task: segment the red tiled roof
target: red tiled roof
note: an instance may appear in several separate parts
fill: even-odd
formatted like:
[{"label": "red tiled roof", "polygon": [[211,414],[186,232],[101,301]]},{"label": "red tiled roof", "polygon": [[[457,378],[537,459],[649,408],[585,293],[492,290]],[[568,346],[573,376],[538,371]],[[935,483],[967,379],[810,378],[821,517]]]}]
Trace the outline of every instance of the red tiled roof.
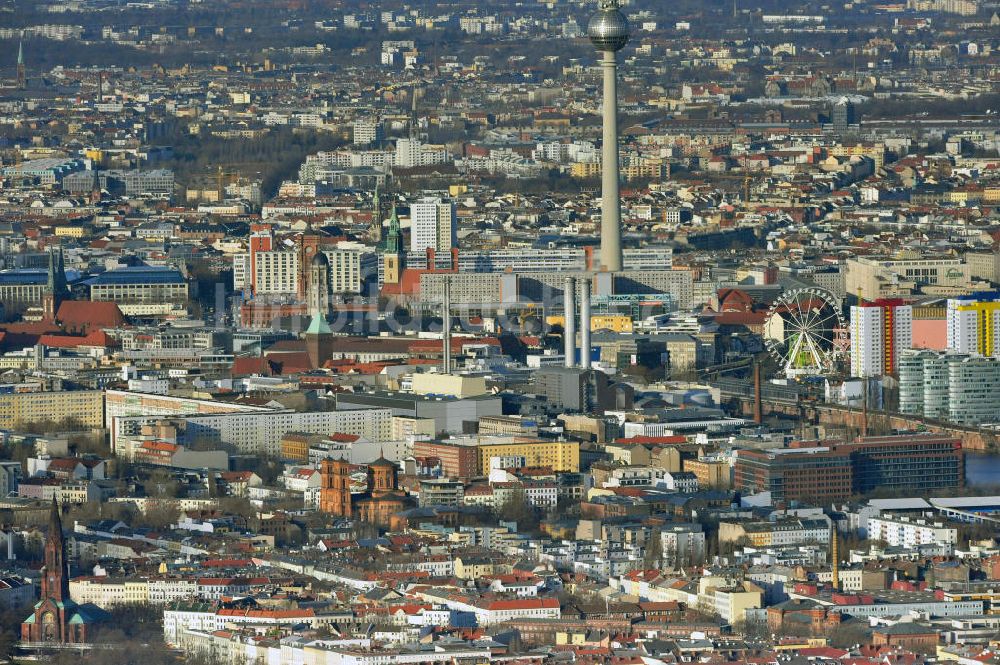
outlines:
[{"label": "red tiled roof", "polygon": [[117,304],[113,302],[95,301],[65,301],[60,306],[56,315],[56,320],[66,327],[86,328],[90,327],[103,328],[114,328],[119,327],[125,323],[125,318]]},{"label": "red tiled roof", "polygon": [[72,471],[79,465],[80,460],[73,458],[58,458],[56,459],[52,459],[49,463],[48,469],[51,471],[59,470],[64,471]]},{"label": "red tiled roof", "polygon": [[426,272],[431,272],[426,270],[404,269],[400,277],[400,282],[396,284],[384,284],[381,290],[382,295],[418,295],[420,290],[420,275]]},{"label": "red tiled roof", "polygon": [[115,340],[102,330],[94,330],[85,336],[67,335],[54,335],[46,334],[39,337],[38,343],[53,348],[75,348],[83,346],[98,347],[106,347],[115,346]]},{"label": "red tiled roof", "polygon": [[235,568],[236,567],[247,567],[253,565],[253,561],[250,559],[210,559],[201,563],[201,566],[206,568],[217,567]]},{"label": "red tiled roof", "polygon": [[236,472],[223,472],[219,474],[219,477],[225,481],[229,482],[238,481],[249,481],[253,474],[251,471],[240,471]]},{"label": "red tiled roof", "polygon": [[271,376],[273,372],[272,364],[267,358],[246,356],[235,357],[231,372],[233,376],[247,376],[252,375]]},{"label": "red tiled roof", "polygon": [[715,322],[721,325],[763,325],[767,317],[767,312],[746,312],[729,311],[718,314],[715,318]]},{"label": "red tiled roof", "polygon": [[141,446],[141,448],[150,451],[157,451],[174,452],[180,447],[176,444],[163,441],[146,441]]}]

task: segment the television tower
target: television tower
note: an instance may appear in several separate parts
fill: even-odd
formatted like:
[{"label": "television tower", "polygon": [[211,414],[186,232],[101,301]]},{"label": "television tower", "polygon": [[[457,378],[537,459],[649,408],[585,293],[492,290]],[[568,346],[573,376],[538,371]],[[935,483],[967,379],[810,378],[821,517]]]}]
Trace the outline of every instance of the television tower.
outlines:
[{"label": "television tower", "polygon": [[598,51],[602,52],[603,92],[602,205],[600,263],[603,270],[613,272],[622,271],[621,225],[619,179],[618,129],[617,124],[617,70],[616,53],[625,46],[629,38],[629,26],[626,18],[619,8],[619,0],[599,0],[598,12],[592,17],[588,25],[587,32],[592,43]]}]

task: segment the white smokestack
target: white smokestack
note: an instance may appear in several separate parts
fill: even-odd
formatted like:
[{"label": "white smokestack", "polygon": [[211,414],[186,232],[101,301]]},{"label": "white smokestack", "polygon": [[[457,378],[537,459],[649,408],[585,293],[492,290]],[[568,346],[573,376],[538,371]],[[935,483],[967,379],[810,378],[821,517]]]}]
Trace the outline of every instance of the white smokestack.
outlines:
[{"label": "white smokestack", "polygon": [[576,313],[575,300],[576,280],[570,276],[564,279],[564,343],[565,367],[570,368],[575,367],[575,352],[576,334],[575,323]]},{"label": "white smokestack", "polygon": [[591,369],[591,282],[589,276],[585,276],[581,281],[580,323],[581,345],[581,367],[584,369]]},{"label": "white smokestack", "polygon": [[450,375],[451,369],[451,317],[450,278],[445,277],[444,286],[444,300],[442,316],[443,332],[443,372]]}]

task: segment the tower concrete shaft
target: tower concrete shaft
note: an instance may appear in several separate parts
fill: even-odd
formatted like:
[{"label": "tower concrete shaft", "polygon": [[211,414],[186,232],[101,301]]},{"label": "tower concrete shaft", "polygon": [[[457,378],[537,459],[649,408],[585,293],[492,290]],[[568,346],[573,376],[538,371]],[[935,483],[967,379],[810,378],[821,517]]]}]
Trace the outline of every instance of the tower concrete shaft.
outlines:
[{"label": "tower concrete shaft", "polygon": [[564,283],[564,364],[566,368],[572,368],[575,364],[575,356],[576,334],[575,322],[576,312],[575,302],[576,280],[571,277],[566,277]]},{"label": "tower concrete shaft", "polygon": [[603,118],[601,232],[601,243],[600,256],[602,269],[611,272],[622,271],[622,263],[620,197],[619,181],[620,175],[618,141],[617,106],[617,63],[615,50],[603,51],[602,67],[603,73]]},{"label": "tower concrete shaft", "polygon": [[443,358],[442,369],[444,374],[451,374],[451,306],[450,279],[444,280],[444,294],[442,312],[442,329]]},{"label": "tower concrete shaft", "polygon": [[581,281],[580,298],[580,331],[581,341],[580,345],[581,361],[581,367],[584,369],[591,369],[591,281],[589,276],[585,276]]}]

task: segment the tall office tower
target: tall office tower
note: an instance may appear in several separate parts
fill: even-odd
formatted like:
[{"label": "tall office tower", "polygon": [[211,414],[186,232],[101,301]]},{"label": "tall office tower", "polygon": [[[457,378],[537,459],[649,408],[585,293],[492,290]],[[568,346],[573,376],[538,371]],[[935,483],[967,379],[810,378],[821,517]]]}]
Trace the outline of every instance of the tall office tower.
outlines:
[{"label": "tall office tower", "polygon": [[600,262],[602,269],[613,272],[622,271],[621,225],[619,181],[619,169],[616,80],[617,76],[616,52],[624,48],[629,38],[629,26],[626,18],[619,8],[619,0],[599,0],[599,10],[588,23],[588,35],[596,49],[602,53],[603,85],[602,209]]},{"label": "tall office tower", "polygon": [[831,112],[831,123],[836,131],[841,132],[846,131],[849,127],[857,122],[856,111],[854,104],[845,97],[841,97],[834,105]]},{"label": "tall office tower", "polygon": [[25,90],[27,85],[26,76],[26,70],[23,51],[23,42],[19,40],[16,75],[17,79],[17,88],[21,90]]},{"label": "tall office tower", "polygon": [[457,232],[455,206],[452,202],[437,198],[423,198],[411,206],[411,252],[417,254],[425,253],[428,248],[443,252],[448,252],[456,245],[457,237]]},{"label": "tall office tower", "polygon": [[882,299],[863,303],[851,308],[851,372],[853,376],[864,377],[874,377],[896,373],[901,352],[910,349],[912,345],[912,307],[897,299]]},{"label": "tall office tower", "polygon": [[249,238],[249,255],[247,267],[247,283],[252,295],[256,295],[257,275],[256,254],[262,252],[271,252],[274,248],[274,239],[270,230],[259,230],[252,233]]},{"label": "tall office tower", "polygon": [[979,292],[958,298],[948,299],[947,304],[947,349],[963,353],[973,353],[985,356],[1000,356],[1000,292]]}]

